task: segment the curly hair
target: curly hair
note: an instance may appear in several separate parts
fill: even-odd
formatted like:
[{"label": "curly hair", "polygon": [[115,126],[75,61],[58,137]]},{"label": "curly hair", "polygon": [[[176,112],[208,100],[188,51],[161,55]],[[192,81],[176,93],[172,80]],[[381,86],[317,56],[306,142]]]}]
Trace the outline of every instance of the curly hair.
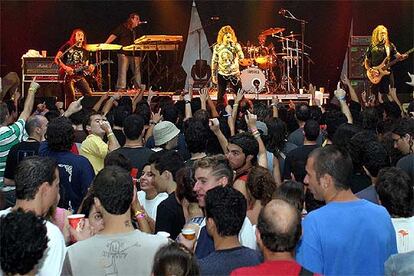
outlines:
[{"label": "curly hair", "polygon": [[197,259],[192,252],[188,250],[185,246],[179,243],[173,242],[159,248],[157,252],[154,257],[154,262],[152,270],[153,275],[161,275],[192,276],[196,276],[200,275]]},{"label": "curly hair", "polygon": [[48,244],[47,230],[44,219],[37,217],[33,212],[24,212],[21,208],[0,218],[0,260],[1,268],[6,275],[14,275],[16,274],[25,275],[34,269],[35,267],[43,257]]},{"label": "curly hair", "polygon": [[53,151],[69,151],[73,145],[74,139],[74,130],[72,126],[71,122],[68,118],[64,117],[59,117],[50,121],[47,128],[45,137],[48,143],[48,147]]},{"label": "curly hair", "polygon": [[223,26],[220,30],[217,37],[217,44],[221,44],[223,42],[223,38],[226,33],[230,33],[232,37],[232,41],[235,43],[237,43],[237,38],[233,29],[230,25],[225,25],[227,26]]},{"label": "curly hair", "polygon": [[380,32],[385,31],[387,32],[387,34],[385,43],[388,47],[389,45],[388,31],[386,27],[382,25],[378,25],[373,31],[372,33],[371,40],[372,45],[375,46],[381,43],[382,42],[380,39]]},{"label": "curly hair", "polygon": [[264,246],[272,252],[293,252],[300,238],[302,233],[301,220],[300,214],[294,206],[288,202],[282,199],[274,199],[265,206],[260,212],[258,220],[257,228]]},{"label": "curly hair", "polygon": [[381,205],[385,207],[392,217],[402,217],[407,218],[413,216],[414,204],[414,195],[413,188],[410,182],[410,179],[406,172],[399,168],[395,167],[388,167],[380,170],[377,181],[375,185],[375,188],[381,201]]},{"label": "curly hair", "polygon": [[218,234],[221,236],[234,236],[239,234],[246,216],[247,206],[246,200],[242,193],[232,187],[224,186],[226,187],[218,186],[206,192],[206,204],[205,208],[206,212],[206,218],[212,218],[216,226]]},{"label": "curly hair", "polygon": [[99,199],[104,209],[109,213],[114,215],[118,215],[125,214],[128,210],[132,202],[133,196],[133,185],[132,178],[129,173],[129,172],[117,166],[107,166],[102,169],[95,178],[93,182],[93,186],[94,192],[95,197]]},{"label": "curly hair", "polygon": [[250,195],[255,199],[261,201],[262,206],[266,205],[271,199],[276,190],[276,184],[273,177],[267,168],[259,166],[253,166],[249,173],[248,178],[246,184]]}]

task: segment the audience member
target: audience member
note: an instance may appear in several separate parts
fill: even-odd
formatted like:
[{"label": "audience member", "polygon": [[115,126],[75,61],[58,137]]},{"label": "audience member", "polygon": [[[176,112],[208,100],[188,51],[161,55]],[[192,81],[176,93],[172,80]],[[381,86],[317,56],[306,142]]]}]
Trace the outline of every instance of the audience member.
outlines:
[{"label": "audience member", "polygon": [[316,199],[325,201],[326,205],[309,213],[303,221],[303,236],[297,248],[296,260],[303,266],[312,271],[326,275],[335,275],[339,274],[354,275],[358,274],[369,275],[382,275],[384,271],[384,263],[390,255],[397,252],[395,234],[390,217],[385,208],[364,200],[359,200],[352,192],[346,182],[352,171],[352,162],[348,154],[340,151],[336,146],[330,145],[313,151],[309,157],[306,166],[307,174],[304,181]]},{"label": "audience member", "polygon": [[43,141],[46,132],[48,121],[44,116],[40,115],[35,115],[28,118],[25,127],[26,132],[28,136],[27,140],[19,143],[15,145],[11,148],[7,157],[6,165],[4,173],[4,181],[5,185],[14,185],[14,176],[15,170],[20,162],[26,157],[29,156],[38,155],[39,146],[41,141]]},{"label": "audience member", "polygon": [[281,199],[276,199],[271,201],[264,207],[260,213],[256,233],[257,240],[264,257],[264,262],[256,266],[239,268],[231,273],[232,276],[243,275],[314,275],[295,261],[294,256],[295,248],[302,234],[301,217],[297,209],[291,204]]},{"label": "audience member", "polygon": [[[16,187],[10,186],[4,186],[3,178],[6,165],[7,156],[11,148],[16,144],[22,141],[23,137],[25,124],[30,115],[33,108],[34,102],[35,94],[40,85],[33,81],[30,85],[25,101],[23,110],[20,114],[17,121],[15,123],[8,109],[7,104],[3,102],[0,102],[0,173],[0,189],[4,194],[6,202],[13,202],[13,194]],[[12,204],[6,204],[6,207],[10,206]]]},{"label": "audience member", "polygon": [[199,276],[200,274],[199,267],[197,261],[192,252],[189,251],[184,245],[174,242],[171,243],[160,248],[157,252],[154,258],[154,263],[152,271],[153,275],[160,276],[168,276],[172,275],[179,276]]},{"label": "audience member", "polygon": [[178,200],[175,192],[177,185],[175,179],[176,172],[181,168],[184,167],[184,163],[179,153],[172,150],[163,150],[155,153],[150,158],[149,162],[151,165],[151,173],[153,174],[156,188],[159,193],[164,192],[168,193],[168,197],[158,205],[155,228],[155,232],[162,231],[168,232],[173,240],[177,237],[185,223],[185,219],[182,207]]},{"label": "audience member", "polygon": [[[295,117],[297,122],[299,126],[297,129],[289,134],[287,141],[296,145],[299,147],[304,145],[304,138],[305,138],[303,130],[305,124],[310,118],[311,120],[310,114],[311,116],[310,110],[308,105],[303,103],[301,104],[296,105],[295,110]],[[321,145],[323,141],[323,136],[318,134],[317,143],[319,145]]]},{"label": "audience member", "polygon": [[153,153],[153,151],[144,146],[143,140],[145,134],[144,123],[144,119],[139,115],[130,115],[124,120],[123,127],[123,131],[125,135],[125,144],[120,148],[114,151],[122,154],[126,157],[131,161],[133,168],[137,169],[137,173],[134,177],[138,178],[142,175],[142,171],[145,164],[147,164],[150,157]]},{"label": "audience member", "polygon": [[117,166],[109,166],[102,169],[94,179],[93,186],[94,203],[96,208],[102,215],[105,226],[99,233],[88,239],[80,241],[69,247],[66,256],[62,275],[103,275],[107,274],[130,275],[150,275],[152,268],[155,254],[160,247],[168,242],[166,238],[158,235],[151,235],[134,229],[131,220],[130,206],[135,196],[132,179],[128,172]]},{"label": "audience member", "polygon": [[230,187],[225,187],[219,186],[207,191],[205,199],[206,223],[206,227],[209,234],[213,238],[215,250],[207,256],[199,260],[200,270],[202,275],[229,275],[232,270],[240,267],[256,265],[260,263],[260,255],[255,250],[242,246],[239,241],[238,236],[243,224],[246,215],[247,205],[246,200],[240,192]]},{"label": "audience member", "polygon": [[246,184],[247,188],[248,200],[247,199],[248,207],[247,216],[252,224],[256,226],[257,222],[258,216],[262,207],[266,205],[272,198],[275,192],[277,187],[273,177],[267,168],[259,166],[254,166],[251,170],[248,177]]},{"label": "audience member", "polygon": [[38,264],[43,257],[48,243],[47,230],[44,219],[37,217],[33,212],[24,212],[21,210],[14,211],[0,218],[0,260],[1,270],[7,275],[35,275],[39,270]]},{"label": "audience member", "polygon": [[380,171],[375,186],[379,198],[380,204],[386,208],[390,215],[395,230],[398,253],[406,253],[404,252],[414,251],[414,196],[413,187],[411,186],[409,178],[405,172],[399,168],[391,167],[389,168],[385,168]]},{"label": "audience member", "polygon": [[[32,212],[39,217],[45,217],[51,207],[59,201],[59,173],[57,165],[54,160],[45,157],[33,156],[25,159],[19,164],[15,175],[16,195],[16,203],[14,207],[0,211],[0,217],[7,215],[13,211],[20,210],[27,212]],[[60,275],[66,250],[64,238],[59,228],[50,222],[46,220],[47,235],[48,241],[46,250],[38,265],[38,275]],[[26,237],[29,232],[24,231],[25,235],[19,235],[17,231],[21,231],[21,228],[12,230],[17,239],[20,241]],[[10,246],[14,251],[16,244],[12,243],[3,243],[2,239],[1,246],[7,245],[6,250]],[[29,262],[28,258],[34,258],[30,261],[34,262],[37,258],[31,256],[25,259],[20,262]],[[36,234],[41,236],[41,232],[36,232]],[[22,225],[22,227],[27,227],[27,225]]]},{"label": "audience member", "polygon": [[411,184],[414,188],[414,118],[409,118],[405,119],[401,119],[397,124],[392,132],[392,138],[394,143],[394,147],[398,149],[401,153],[405,155],[398,161],[396,166],[402,169],[410,176],[411,180]]},{"label": "audience member", "polygon": [[95,175],[92,167],[88,160],[84,157],[79,155],[73,154],[70,150],[73,144],[74,136],[74,130],[68,118],[60,117],[49,122],[46,134],[46,141],[41,143],[39,149],[39,156],[48,156],[56,160],[59,169],[60,179],[60,200],[58,206],[67,209],[72,208],[73,211],[76,212],[92,181]]},{"label": "audience member", "polygon": [[[108,121],[100,114],[95,112],[91,112],[86,118],[83,124],[84,131],[89,135],[86,138],[82,143],[79,153],[83,156],[87,158],[91,164],[96,175],[104,166],[104,159],[108,153],[119,148],[119,144],[114,134]],[[105,135],[108,139],[108,143],[104,143],[103,139]]]},{"label": "audience member", "polygon": [[318,146],[316,141],[320,133],[319,124],[313,120],[309,120],[305,122],[303,128],[304,136],[304,140],[303,145],[293,150],[288,153],[285,162],[284,175],[284,179],[291,179],[293,174],[294,179],[302,183],[305,177],[306,173],[305,168],[306,162],[310,153]]},{"label": "audience member", "polygon": [[150,217],[155,221],[158,207],[161,202],[168,198],[168,194],[166,192],[162,192],[158,193],[155,184],[154,175],[151,170],[151,165],[148,164],[144,166],[140,179],[139,184],[141,189],[137,194],[139,202],[145,210]]}]

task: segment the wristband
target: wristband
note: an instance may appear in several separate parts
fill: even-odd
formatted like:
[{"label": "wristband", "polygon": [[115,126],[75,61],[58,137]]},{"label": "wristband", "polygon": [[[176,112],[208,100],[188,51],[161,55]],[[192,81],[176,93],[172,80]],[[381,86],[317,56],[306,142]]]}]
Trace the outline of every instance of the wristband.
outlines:
[{"label": "wristband", "polygon": [[253,134],[254,138],[256,138],[256,139],[260,137],[260,135],[261,137],[260,132],[257,132]]},{"label": "wristband", "polygon": [[145,218],[145,213],[141,211],[137,210],[134,215],[137,219],[140,218]]},{"label": "wristband", "polygon": [[256,128],[251,128],[250,130],[252,133],[253,135],[253,133],[258,131],[258,129]]},{"label": "wristband", "polygon": [[108,138],[115,135],[113,134],[115,133],[111,132],[108,134],[107,135]]},{"label": "wristband", "polygon": [[154,126],[158,123],[154,122],[156,121],[150,120],[149,124],[151,125],[155,125]]},{"label": "wristband", "polygon": [[240,104],[236,103],[232,105],[234,106],[232,107],[236,107]]},{"label": "wristband", "polygon": [[337,97],[338,100],[341,101],[345,100],[345,96],[341,96],[343,97]]},{"label": "wristband", "polygon": [[191,104],[191,101],[189,100],[185,100],[185,104]]}]

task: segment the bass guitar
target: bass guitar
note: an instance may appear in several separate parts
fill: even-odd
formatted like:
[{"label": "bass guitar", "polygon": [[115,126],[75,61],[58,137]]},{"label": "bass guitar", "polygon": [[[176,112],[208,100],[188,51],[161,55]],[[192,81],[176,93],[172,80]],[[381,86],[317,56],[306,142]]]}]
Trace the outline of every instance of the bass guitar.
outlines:
[{"label": "bass guitar", "polygon": [[77,65],[66,65],[73,69],[73,74],[69,74],[62,68],[59,69],[59,78],[65,82],[69,81],[71,79],[84,77],[83,76],[88,73],[85,71],[88,69],[90,65],[97,66],[105,64],[113,63],[114,62],[108,59],[101,62],[94,63],[89,65],[75,64]]},{"label": "bass guitar", "polygon": [[[400,61],[402,61],[400,59],[396,59],[390,62],[388,57],[383,60],[383,61],[380,65],[376,66],[373,67],[367,70],[367,76],[370,81],[374,84],[378,84],[381,80],[383,76],[391,74],[390,73],[389,68],[394,65]],[[404,53],[405,54],[409,55],[410,53],[414,52],[414,48],[411,49]]]}]

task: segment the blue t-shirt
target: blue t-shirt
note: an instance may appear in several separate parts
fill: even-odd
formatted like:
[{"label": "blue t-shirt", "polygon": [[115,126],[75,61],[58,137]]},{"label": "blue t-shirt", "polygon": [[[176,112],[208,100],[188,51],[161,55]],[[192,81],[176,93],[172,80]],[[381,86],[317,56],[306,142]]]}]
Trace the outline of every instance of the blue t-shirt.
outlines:
[{"label": "blue t-shirt", "polygon": [[58,164],[60,183],[60,200],[58,206],[59,207],[67,209],[69,206],[69,201],[71,202],[71,206],[74,212],[76,213],[87,191],[95,176],[93,168],[88,159],[83,156],[77,155],[67,151],[56,152],[49,149],[46,141],[40,143],[39,152],[39,156],[48,156],[56,160]]},{"label": "blue t-shirt", "polygon": [[201,275],[228,275],[235,269],[242,267],[252,266],[257,265],[261,263],[261,258],[260,254],[256,251],[252,249],[245,247],[244,246],[223,250],[218,250],[213,252],[205,258],[199,260],[200,272]]},{"label": "blue t-shirt", "polygon": [[384,275],[384,263],[391,255],[397,253],[396,238],[394,229],[389,215],[385,208],[365,200],[356,200],[349,202],[332,202],[314,211],[310,212],[302,222],[303,230],[303,236],[297,247],[296,260],[303,266],[309,270],[326,275]]},{"label": "blue t-shirt", "polygon": [[206,257],[213,252],[214,252],[214,242],[211,236],[209,235],[205,226],[203,226],[200,231],[200,233],[198,238],[197,245],[195,250],[195,254],[199,260]]}]

